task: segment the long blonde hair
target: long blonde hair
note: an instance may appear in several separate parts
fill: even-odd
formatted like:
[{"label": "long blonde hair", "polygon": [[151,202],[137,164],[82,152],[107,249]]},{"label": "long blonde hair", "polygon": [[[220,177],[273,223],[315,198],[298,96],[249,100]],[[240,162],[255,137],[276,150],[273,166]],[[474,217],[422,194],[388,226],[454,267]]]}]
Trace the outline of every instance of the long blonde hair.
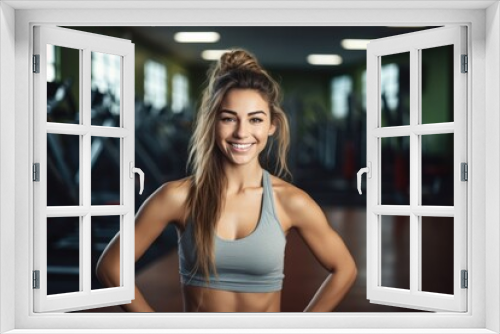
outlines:
[{"label": "long blonde hair", "polygon": [[267,160],[269,160],[273,141],[277,141],[275,169],[275,174],[279,176],[291,175],[286,162],[286,157],[289,147],[289,127],[287,118],[280,106],[281,96],[279,84],[259,65],[256,58],[246,50],[236,49],[225,53],[221,57],[208,71],[208,84],[203,93],[201,102],[197,115],[193,134],[189,147],[188,168],[191,168],[191,183],[187,203],[186,218],[190,217],[193,224],[197,258],[195,266],[196,272],[199,268],[208,282],[211,269],[216,274],[213,242],[215,231],[215,225],[220,217],[223,204],[223,192],[226,187],[227,181],[222,168],[223,157],[215,141],[216,117],[225,96],[232,88],[251,89],[257,90],[269,104],[271,115],[271,122],[276,125],[277,130],[269,142],[267,149]]}]

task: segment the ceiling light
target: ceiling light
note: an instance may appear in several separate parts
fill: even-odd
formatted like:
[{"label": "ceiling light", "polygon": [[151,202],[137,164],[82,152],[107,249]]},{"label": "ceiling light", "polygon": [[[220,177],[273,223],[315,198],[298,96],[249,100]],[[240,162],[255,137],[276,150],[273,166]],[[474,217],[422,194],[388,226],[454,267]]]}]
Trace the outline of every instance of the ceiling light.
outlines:
[{"label": "ceiling light", "polygon": [[230,50],[204,50],[201,55],[201,57],[205,60],[207,60],[211,61],[220,59],[221,56],[225,53],[229,51]]},{"label": "ceiling light", "polygon": [[342,63],[342,59],[339,55],[331,54],[312,54],[307,57],[307,59],[308,63],[312,65],[339,65]]},{"label": "ceiling light", "polygon": [[368,39],[343,39],[341,42],[342,47],[347,50],[366,50],[367,46],[367,44],[371,41]]},{"label": "ceiling light", "polygon": [[180,43],[214,43],[219,41],[220,37],[219,33],[215,32],[179,32],[174,35],[174,40]]}]

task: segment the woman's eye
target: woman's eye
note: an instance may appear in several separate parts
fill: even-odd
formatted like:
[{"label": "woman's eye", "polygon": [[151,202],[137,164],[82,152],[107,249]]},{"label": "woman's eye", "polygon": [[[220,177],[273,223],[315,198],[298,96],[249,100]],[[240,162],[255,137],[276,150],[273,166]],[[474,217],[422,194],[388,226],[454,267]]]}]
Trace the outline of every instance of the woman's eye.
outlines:
[{"label": "woman's eye", "polygon": [[221,121],[224,122],[230,122],[234,120],[233,118],[222,118]]},{"label": "woman's eye", "polygon": [[254,123],[259,123],[263,121],[263,120],[258,118],[255,118],[251,119],[251,122]]}]

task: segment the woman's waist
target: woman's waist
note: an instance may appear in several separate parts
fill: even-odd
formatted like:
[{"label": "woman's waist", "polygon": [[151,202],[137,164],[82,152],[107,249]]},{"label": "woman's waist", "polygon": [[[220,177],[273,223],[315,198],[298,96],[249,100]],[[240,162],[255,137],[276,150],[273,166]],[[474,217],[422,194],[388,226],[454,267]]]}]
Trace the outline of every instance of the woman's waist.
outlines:
[{"label": "woman's waist", "polygon": [[237,292],[204,287],[183,285],[184,309],[188,312],[280,312],[280,307],[281,291],[265,292]]}]

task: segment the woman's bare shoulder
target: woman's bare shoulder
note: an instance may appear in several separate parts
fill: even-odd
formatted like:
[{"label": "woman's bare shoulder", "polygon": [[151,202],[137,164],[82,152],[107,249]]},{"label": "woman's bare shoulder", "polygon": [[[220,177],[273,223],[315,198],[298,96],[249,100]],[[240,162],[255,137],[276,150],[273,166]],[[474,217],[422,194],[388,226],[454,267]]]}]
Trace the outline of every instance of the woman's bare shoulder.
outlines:
[{"label": "woman's bare shoulder", "polygon": [[169,181],[162,184],[153,195],[158,198],[158,201],[164,206],[168,206],[170,212],[175,216],[176,220],[182,220],[185,211],[191,183],[191,177],[188,176],[184,178],[176,180]]},{"label": "woman's bare shoulder", "polygon": [[275,204],[278,216],[285,229],[289,229],[293,227],[303,231],[314,229],[318,226],[323,226],[328,223],[323,211],[316,201],[305,191],[285,181],[278,178],[273,178],[272,184],[276,199]]},{"label": "woman's bare shoulder", "polygon": [[186,202],[189,195],[189,190],[191,186],[191,178],[190,176],[177,180],[169,181],[164,183],[158,188],[157,192],[162,201],[167,201],[171,205],[176,205],[184,206]]},{"label": "woman's bare shoulder", "polygon": [[283,213],[290,218],[301,211],[308,206],[316,204],[312,198],[305,191],[294,185],[276,176],[271,176],[271,180],[273,189],[275,196],[277,206],[281,209]]}]

